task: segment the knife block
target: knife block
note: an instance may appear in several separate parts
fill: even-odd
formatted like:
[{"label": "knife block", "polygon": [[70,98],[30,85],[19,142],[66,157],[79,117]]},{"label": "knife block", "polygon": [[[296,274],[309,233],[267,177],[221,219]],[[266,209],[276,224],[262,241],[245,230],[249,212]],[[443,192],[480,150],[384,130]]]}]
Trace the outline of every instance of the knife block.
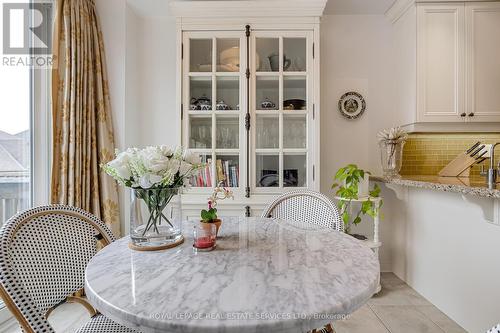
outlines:
[{"label": "knife block", "polygon": [[472,166],[476,163],[476,159],[472,157],[465,153],[462,153],[453,160],[437,174],[441,177],[470,177],[470,170]]},{"label": "knife block", "polygon": [[474,164],[478,163],[478,158],[485,158],[489,157],[489,152],[491,147],[490,143],[482,146],[480,148],[471,154],[471,149],[460,154],[439,172],[438,175],[442,177],[469,177],[471,168]]}]

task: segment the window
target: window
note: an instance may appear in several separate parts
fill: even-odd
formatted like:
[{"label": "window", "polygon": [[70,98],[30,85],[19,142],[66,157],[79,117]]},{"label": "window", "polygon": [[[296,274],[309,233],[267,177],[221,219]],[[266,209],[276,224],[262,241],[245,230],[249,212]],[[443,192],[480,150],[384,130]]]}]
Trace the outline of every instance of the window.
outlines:
[{"label": "window", "polygon": [[32,168],[31,153],[31,130],[30,121],[31,117],[30,104],[30,67],[19,66],[3,68],[0,78],[0,89],[4,95],[0,100],[0,223],[4,223],[9,218],[17,212],[31,206],[31,172]]},{"label": "window", "polygon": [[[16,213],[30,207],[49,203],[51,127],[49,118],[50,110],[50,69],[34,69],[28,66],[6,66],[0,64],[0,227]],[[0,298],[0,325],[11,316]],[[50,14],[43,16],[52,19],[52,6],[48,5],[43,8]],[[1,9],[6,1],[0,0]],[[52,31],[44,31],[43,34],[52,34]]]}]

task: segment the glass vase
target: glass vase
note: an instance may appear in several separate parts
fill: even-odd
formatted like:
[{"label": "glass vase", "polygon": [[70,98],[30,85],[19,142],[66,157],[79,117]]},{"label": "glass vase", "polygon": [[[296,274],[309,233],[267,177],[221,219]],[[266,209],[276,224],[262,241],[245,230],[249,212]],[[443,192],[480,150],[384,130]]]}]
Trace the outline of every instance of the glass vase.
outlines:
[{"label": "glass vase", "polygon": [[381,155],[381,160],[384,177],[392,178],[399,177],[399,173],[401,169],[402,165],[402,158],[403,148],[406,141],[394,140],[386,140],[379,143]]},{"label": "glass vase", "polygon": [[130,229],[131,247],[138,250],[159,249],[172,247],[178,245],[183,242],[182,229],[183,216],[182,215],[181,188],[159,188],[157,189],[132,189],[132,196],[130,220]]}]

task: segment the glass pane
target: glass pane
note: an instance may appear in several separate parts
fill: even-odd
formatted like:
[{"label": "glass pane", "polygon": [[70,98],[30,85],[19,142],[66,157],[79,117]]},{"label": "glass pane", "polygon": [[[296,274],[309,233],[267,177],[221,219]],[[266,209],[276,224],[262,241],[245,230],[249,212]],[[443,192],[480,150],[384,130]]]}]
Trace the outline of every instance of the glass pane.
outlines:
[{"label": "glass pane", "polygon": [[274,148],[274,149],[279,148],[279,119],[278,115],[257,115],[256,122],[256,145],[257,149]]},{"label": "glass pane", "polygon": [[256,187],[279,187],[279,155],[275,154],[256,154]]},{"label": "glass pane", "polygon": [[284,87],[283,96],[283,106],[284,110],[306,110],[306,76],[285,76],[283,83]]},{"label": "glass pane", "polygon": [[212,39],[190,39],[190,72],[212,72]]},{"label": "glass pane", "polygon": [[279,101],[279,77],[258,76],[256,80],[256,108],[262,110],[277,110]]},{"label": "glass pane", "polygon": [[283,187],[306,187],[307,185],[306,160],[307,162],[306,154],[285,154],[283,158],[283,179]]},{"label": "glass pane", "polygon": [[216,119],[216,148],[221,149],[237,149],[239,146],[239,117],[234,117],[220,116],[218,115]]},{"label": "glass pane", "polygon": [[279,38],[256,38],[256,71],[279,71]]},{"label": "glass pane", "polygon": [[306,132],[306,115],[284,115],[283,120],[283,144],[284,148],[295,148],[299,149],[302,148],[306,149]]},{"label": "glass pane", "polygon": [[211,116],[207,117],[198,117],[190,116],[190,133],[189,148],[199,148],[204,149],[212,147],[212,120]]},{"label": "glass pane", "polygon": [[[26,66],[8,67],[4,65],[0,79],[0,87],[2,91],[2,97],[0,101],[0,226],[17,213],[31,207],[30,172],[32,165],[30,139],[31,135],[30,124],[30,68]],[[0,299],[0,307],[4,306]]]},{"label": "glass pane", "polygon": [[216,109],[220,111],[225,110],[239,110],[239,98],[240,94],[239,87],[239,77],[217,77],[217,92]]},{"label": "glass pane", "polygon": [[212,110],[212,77],[190,77],[190,110],[203,110],[208,111]]},{"label": "glass pane", "polygon": [[287,59],[289,63],[288,67],[284,66],[284,71],[306,71],[306,38],[283,38],[283,48],[284,52],[285,64]]},{"label": "glass pane", "polygon": [[239,39],[217,39],[217,72],[240,72],[240,56]]},{"label": "glass pane", "polygon": [[203,163],[206,163],[206,166],[198,171],[197,174],[192,176],[190,180],[190,184],[194,187],[211,187],[213,186],[212,182],[213,172],[212,173],[213,167],[212,158],[211,154],[205,154],[201,153],[200,156]]},{"label": "glass pane", "polygon": [[239,155],[218,155],[216,161],[217,179],[218,183],[222,182],[223,186],[230,187],[239,187]]}]

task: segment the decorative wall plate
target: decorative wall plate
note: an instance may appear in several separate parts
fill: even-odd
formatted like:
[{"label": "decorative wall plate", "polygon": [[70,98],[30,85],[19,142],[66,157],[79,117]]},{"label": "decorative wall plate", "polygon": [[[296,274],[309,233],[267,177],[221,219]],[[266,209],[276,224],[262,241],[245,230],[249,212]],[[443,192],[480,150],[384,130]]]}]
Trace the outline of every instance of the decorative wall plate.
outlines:
[{"label": "decorative wall plate", "polygon": [[362,95],[356,92],[346,92],[340,99],[338,103],[338,107],[341,114],[345,117],[349,119],[355,119],[361,116],[364,112],[366,108],[366,103]]}]

